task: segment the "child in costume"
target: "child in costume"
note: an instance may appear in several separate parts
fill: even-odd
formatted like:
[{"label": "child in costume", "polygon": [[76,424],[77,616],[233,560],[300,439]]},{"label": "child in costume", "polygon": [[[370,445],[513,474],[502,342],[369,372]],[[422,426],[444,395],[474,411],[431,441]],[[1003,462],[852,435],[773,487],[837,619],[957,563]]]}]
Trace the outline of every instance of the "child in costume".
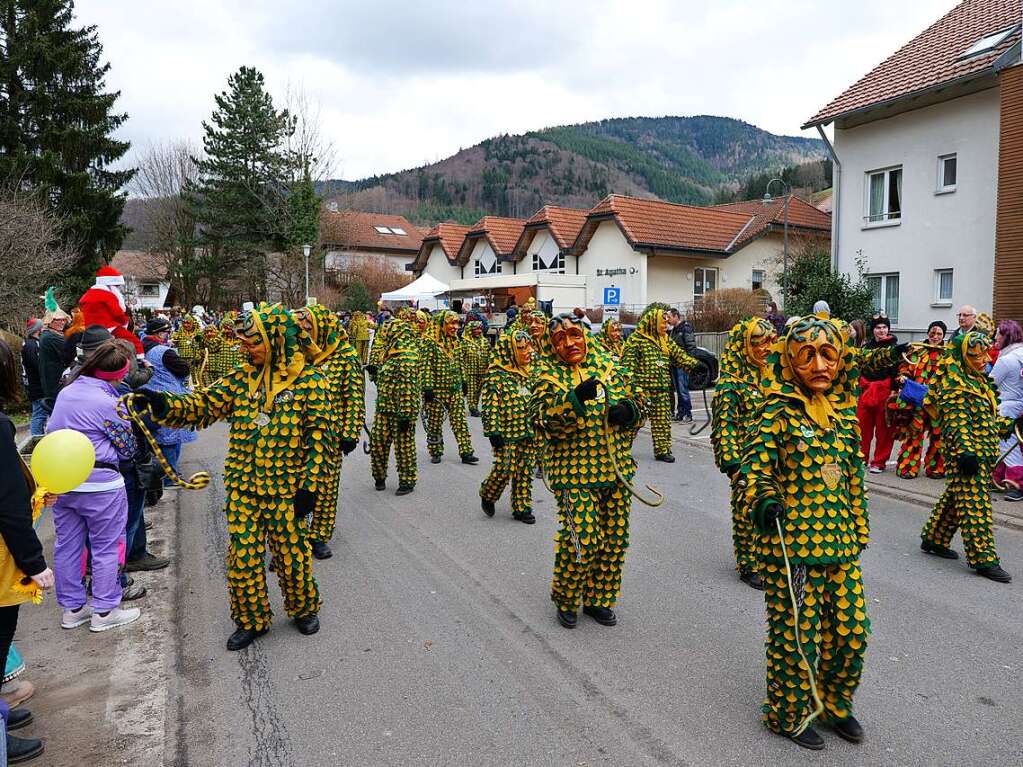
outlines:
[{"label": "child in costume", "polygon": [[395,495],[405,495],[413,491],[417,480],[415,429],[421,401],[420,387],[422,362],[414,330],[408,323],[395,319],[382,324],[374,340],[368,369],[377,386],[377,394],[374,419],[370,435],[371,468],[376,490],[385,490],[391,442],[395,444],[395,455],[399,485]]},{"label": "child in costume", "polygon": [[302,331],[300,339],[306,354],[307,361],[318,369],[328,384],[328,410],[334,423],[332,433],[337,442],[325,446],[326,474],[316,499],[309,530],[309,535],[313,556],[320,560],[332,557],[329,542],[334,532],[339,499],[339,487],[343,456],[348,455],[357,446],[359,434],[365,420],[364,382],[361,362],[355,350],[347,341],[347,335],[336,314],[319,303],[295,310],[295,318]]},{"label": "child in costume", "polygon": [[591,340],[583,322],[571,314],[560,314],[549,322],[553,355],[539,361],[529,407],[537,432],[544,437],[542,462],[545,476],[557,500],[562,525],[558,535],[551,597],[557,606],[559,623],[566,628],[575,628],[580,602],[584,613],[603,625],[614,626],[617,621],[613,608],[619,595],[624,557],[628,545],[631,502],[629,483],[637,468],[630,451],[645,411],[638,392],[632,388],[608,354]]},{"label": "child in costume", "polygon": [[489,365],[493,351],[488,340],[483,334],[483,326],[482,322],[475,320],[467,323],[461,339],[460,352],[460,364],[464,381],[466,385],[466,399],[470,415],[474,417],[480,417],[480,400],[482,381]]},{"label": "child in costume", "polygon": [[737,570],[742,581],[753,588],[763,590],[764,584],[758,572],[759,566],[755,552],[755,536],[739,472],[742,458],[757,427],[758,413],[764,398],[761,385],[768,354],[776,338],[773,326],[767,319],[753,318],[737,324],[728,334],[725,350],[720,359],[720,374],[715,389],[711,435],[716,466],[729,477],[731,488],[732,535]]},{"label": "child in costume", "polygon": [[925,399],[925,406],[934,410],[942,437],[946,474],[946,488],[933,510],[921,533],[921,549],[927,553],[949,559],[958,559],[958,553],[948,548],[957,529],[961,532],[968,564],[977,574],[997,582],[1009,583],[1012,576],[1001,567],[995,548],[992,526],[992,509],[989,486],[994,466],[999,456],[999,439],[1010,435],[1017,424],[1023,424],[1023,418],[1015,420],[998,416],[999,400],[997,390],[985,371],[990,359],[991,338],[986,334],[972,331],[955,338]]},{"label": "child in costume", "polygon": [[636,385],[642,389],[647,401],[653,444],[656,460],[671,463],[675,460],[671,450],[671,400],[672,384],[670,368],[674,366],[693,373],[701,364],[688,354],[667,335],[666,306],[659,304],[650,304],[641,316],[637,328],[625,342],[621,362],[630,373]]},{"label": "child in costume", "polygon": [[494,453],[494,465],[480,487],[483,512],[492,517],[495,513],[495,503],[511,481],[511,503],[513,518],[526,524],[532,524],[536,522],[531,507],[533,468],[535,461],[534,429],[528,413],[530,393],[528,387],[532,350],[531,338],[524,330],[502,335],[496,341],[493,361],[483,379],[482,410],[484,433],[489,439]]},{"label": "child in costume", "polygon": [[447,309],[434,314],[428,337],[423,340],[422,382],[422,393],[427,415],[427,443],[432,463],[440,463],[444,448],[442,429],[446,414],[456,439],[462,463],[475,464],[479,462],[474,453],[465,413],[464,397],[468,389],[458,362],[462,341],[458,336],[458,315]]},{"label": "child in costume", "polygon": [[[768,623],[767,652],[767,696],[763,706],[765,726],[805,748],[820,749],[826,744],[811,724],[814,689],[823,703],[822,721],[850,743],[862,740],[863,730],[852,714],[852,698],[859,684],[869,629],[859,556],[870,539],[856,408],[858,362],[865,356],[872,370],[893,364],[897,356],[891,347],[859,355],[847,341],[839,321],[809,315],[793,322],[784,338],[774,344],[765,368],[763,404],[743,458],[740,475],[746,487],[745,502],[756,528],[756,554],[764,581]],[[790,589],[794,592],[800,613],[797,630]]]},{"label": "child in costume", "polygon": [[300,632],[307,635],[319,630],[320,595],[312,573],[312,559],[305,523],[328,476],[327,441],[333,436],[328,383],[314,366],[307,364],[299,340],[299,329],[291,314],[278,304],[262,305],[240,316],[235,327],[249,361],[212,385],[185,395],[143,390],[135,394],[148,402],[155,421],[169,426],[205,428],[224,419],[232,424],[224,470],[225,504],[229,537],[227,567],[231,614],[237,628],[226,643],[229,650],[240,650],[269,630],[272,619],[265,574],[265,549],[269,543],[286,610]]},{"label": "child in costume", "polygon": [[[895,404],[896,421],[901,422],[898,437],[901,444],[897,462],[897,473],[900,478],[913,479],[919,474],[925,439],[929,442],[923,459],[926,477],[941,478],[945,475],[941,436],[936,419],[928,409],[910,404],[900,397]],[[904,386],[907,379],[928,387],[933,384],[945,350],[937,348],[914,348],[907,354],[908,364],[903,360],[899,368],[899,385]],[[935,347],[943,346],[946,327],[941,321],[934,321],[928,329],[928,344]]]}]

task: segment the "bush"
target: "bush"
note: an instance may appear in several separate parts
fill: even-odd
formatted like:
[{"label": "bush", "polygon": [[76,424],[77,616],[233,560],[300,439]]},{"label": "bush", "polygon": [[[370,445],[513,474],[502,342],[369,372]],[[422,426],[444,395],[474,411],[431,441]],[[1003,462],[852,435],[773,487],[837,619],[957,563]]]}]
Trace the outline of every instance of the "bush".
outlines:
[{"label": "bush", "polygon": [[829,304],[833,316],[849,321],[869,318],[873,313],[873,299],[871,290],[864,281],[865,262],[858,258],[856,262],[857,273],[855,280],[848,274],[833,272],[831,265],[831,255],[826,243],[809,239],[799,249],[784,281],[788,281],[785,311],[790,315],[806,315],[811,313],[813,305],[819,300],[824,300]]},{"label": "bush", "polygon": [[697,332],[722,332],[731,329],[736,323],[755,315],[764,315],[766,304],[762,294],[748,289],[736,288],[726,288],[708,292],[701,300],[694,303],[691,315],[692,324]]},{"label": "bush", "polygon": [[375,305],[367,289],[365,284],[360,281],[354,281],[346,286],[341,304],[341,309],[348,311],[359,311],[370,312],[375,311]]},{"label": "bush", "polygon": [[369,296],[374,308],[382,293],[392,291],[408,284],[414,280],[410,273],[398,270],[395,266],[383,257],[358,257],[352,256],[341,264],[339,268],[330,272],[330,283],[346,294],[354,283],[360,283]]}]

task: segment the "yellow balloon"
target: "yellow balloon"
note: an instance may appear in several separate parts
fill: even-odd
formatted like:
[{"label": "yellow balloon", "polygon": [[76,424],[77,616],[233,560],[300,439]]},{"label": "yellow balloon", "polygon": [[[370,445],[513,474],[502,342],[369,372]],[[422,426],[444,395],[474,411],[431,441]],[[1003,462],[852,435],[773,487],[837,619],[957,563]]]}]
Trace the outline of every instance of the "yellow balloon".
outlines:
[{"label": "yellow balloon", "polygon": [[93,470],[95,463],[95,451],[91,442],[83,433],[70,429],[60,429],[45,435],[35,447],[32,454],[31,471],[38,485],[53,494],[60,494],[72,491],[84,482]]}]

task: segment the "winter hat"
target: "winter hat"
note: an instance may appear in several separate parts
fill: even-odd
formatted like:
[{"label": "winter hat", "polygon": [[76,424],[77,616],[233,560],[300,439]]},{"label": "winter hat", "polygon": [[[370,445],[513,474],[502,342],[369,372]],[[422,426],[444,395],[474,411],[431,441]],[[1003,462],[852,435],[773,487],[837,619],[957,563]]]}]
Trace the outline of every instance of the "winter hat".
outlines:
[{"label": "winter hat", "polygon": [[43,326],[42,320],[35,318],[30,318],[26,323],[26,337],[31,337],[42,330]]},{"label": "winter hat", "polygon": [[146,335],[154,335],[157,333],[168,331],[171,329],[169,321],[166,318],[157,316],[152,318],[146,324],[145,329]]},{"label": "winter hat", "polygon": [[829,304],[823,300],[818,300],[813,306],[813,314],[818,316],[822,314],[826,315],[826,318],[830,318],[831,312]]},{"label": "winter hat", "polygon": [[97,325],[91,325],[84,330],[81,340],[79,342],[79,347],[83,353],[87,355],[96,349],[105,342],[114,338],[111,333],[101,326]]},{"label": "winter hat", "polygon": [[102,267],[97,271],[96,278],[96,286],[122,286],[126,283],[122,274],[112,266],[107,265]]},{"label": "winter hat", "polygon": [[890,319],[886,316],[882,315],[873,318],[870,323],[870,327],[871,331],[882,325],[890,329],[891,325]]},{"label": "winter hat", "polygon": [[55,319],[62,319],[70,321],[70,316],[60,308],[53,293],[54,288],[49,286],[44,297],[44,304],[45,312],[42,320],[43,324],[47,326]]},{"label": "winter hat", "polygon": [[931,322],[927,329],[929,333],[933,328],[937,327],[941,329],[943,333],[947,333],[947,326],[943,321],[937,320],[932,322]]}]

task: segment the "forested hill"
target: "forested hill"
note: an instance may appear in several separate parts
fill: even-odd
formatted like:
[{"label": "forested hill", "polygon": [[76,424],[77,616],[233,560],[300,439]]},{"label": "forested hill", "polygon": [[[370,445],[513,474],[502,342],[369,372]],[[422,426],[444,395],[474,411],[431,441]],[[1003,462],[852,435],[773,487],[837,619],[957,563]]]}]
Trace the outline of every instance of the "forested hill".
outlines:
[{"label": "forested hill", "polygon": [[694,117],[624,118],[549,128],[517,136],[494,137],[436,163],[411,170],[354,181],[328,181],[320,189],[325,196],[335,196],[344,207],[407,215],[418,223],[430,223],[448,218],[470,224],[484,214],[529,216],[546,203],[588,208],[610,192],[697,204],[731,200],[744,189],[756,188],[756,176],[786,172],[786,178],[813,192],[830,184],[830,169],[823,164],[824,146],[818,139],[774,135],[742,121],[724,117],[698,116]]}]

